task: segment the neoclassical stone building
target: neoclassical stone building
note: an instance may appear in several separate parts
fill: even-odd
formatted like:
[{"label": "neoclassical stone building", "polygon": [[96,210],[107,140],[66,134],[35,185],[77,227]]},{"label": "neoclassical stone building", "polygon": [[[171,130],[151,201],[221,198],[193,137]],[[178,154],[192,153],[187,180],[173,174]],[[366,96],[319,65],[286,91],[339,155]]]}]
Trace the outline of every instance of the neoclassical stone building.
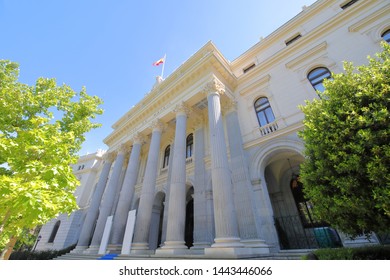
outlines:
[{"label": "neoclassical stone building", "polygon": [[[351,246],[364,242],[378,242],[378,238],[374,233],[371,240],[351,240],[315,218],[312,213],[312,205],[302,197],[302,184],[297,180],[300,164],[304,161],[302,140],[296,134],[302,127],[303,114],[297,106],[318,97],[316,90],[323,90],[322,80],[330,77],[330,73],[343,71],[343,61],[352,61],[357,65],[366,63],[366,57],[381,50],[380,41],[390,41],[390,2],[385,0],[346,1],[342,0],[319,0],[252,47],[232,62],[227,60],[212,42],[208,42],[165,80],[158,78],[152,90],[112,126],[114,130],[104,141],[109,148],[106,152],[81,157],[79,164],[75,166],[75,174],[81,178],[81,190],[76,193],[81,209],[68,218],[60,216],[43,227],[37,249],[56,248],[77,244],[74,254],[118,253],[124,255],[154,255],[158,256],[185,255],[235,258],[277,253],[283,250],[304,249],[328,246]],[[128,218],[130,210],[136,210],[136,214],[134,218]],[[76,171],[85,161],[86,167]]]}]

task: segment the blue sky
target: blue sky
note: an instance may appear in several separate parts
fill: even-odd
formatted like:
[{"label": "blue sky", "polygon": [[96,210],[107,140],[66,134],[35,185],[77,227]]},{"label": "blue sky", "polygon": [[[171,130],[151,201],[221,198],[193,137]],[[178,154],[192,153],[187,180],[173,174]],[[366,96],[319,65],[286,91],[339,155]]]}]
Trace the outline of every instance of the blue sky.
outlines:
[{"label": "blue sky", "polygon": [[258,42],[260,37],[265,37],[299,13],[304,5],[310,6],[315,0],[198,0],[194,1],[176,0],[163,1],[105,0],[0,0],[0,25],[2,29],[0,43],[0,59],[7,59],[20,64],[20,82],[33,85],[38,77],[56,78],[58,84],[66,84],[79,92],[84,85],[89,95],[96,95],[103,99],[104,114],[96,119],[103,126],[89,133],[80,154],[92,153],[99,149],[107,149],[102,140],[112,132],[111,125],[123,115],[147,93],[151,90],[157,75],[161,74],[161,66],[155,67],[151,64],[166,54],[164,77],[168,76],[206,43],[211,40],[228,60],[232,61],[245,51]]}]

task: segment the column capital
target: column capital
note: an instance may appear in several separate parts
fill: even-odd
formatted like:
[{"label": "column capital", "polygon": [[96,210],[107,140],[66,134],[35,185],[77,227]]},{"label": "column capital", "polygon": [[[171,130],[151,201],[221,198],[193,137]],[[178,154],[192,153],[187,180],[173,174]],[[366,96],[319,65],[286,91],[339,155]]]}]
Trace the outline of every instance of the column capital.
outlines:
[{"label": "column capital", "polygon": [[203,93],[204,91],[207,95],[215,93],[222,95],[225,93],[225,85],[216,78],[213,78],[212,80],[207,83],[203,89]]},{"label": "column capital", "polygon": [[145,138],[144,137],[141,133],[138,132],[134,134],[132,138],[133,144],[141,144],[145,142]]},{"label": "column capital", "polygon": [[177,114],[175,115],[180,115],[184,114],[184,115],[188,116],[188,114],[190,114],[192,110],[184,103],[186,102],[180,102],[180,103],[176,105],[173,111]]},{"label": "column capital", "polygon": [[121,154],[125,154],[130,151],[131,146],[130,143],[131,142],[127,142],[120,144],[120,145],[118,149],[118,155]]},{"label": "column capital", "polygon": [[104,154],[103,159],[104,161],[112,163],[115,160],[116,156],[116,152],[108,152]]},{"label": "column capital", "polygon": [[226,102],[222,103],[224,104],[222,105],[225,112],[237,111],[238,106],[238,102],[235,100],[231,99],[227,99]]},{"label": "column capital", "polygon": [[162,132],[163,131],[165,127],[164,123],[159,120],[161,119],[157,119],[153,120],[150,127],[151,127],[153,131],[158,131]]}]

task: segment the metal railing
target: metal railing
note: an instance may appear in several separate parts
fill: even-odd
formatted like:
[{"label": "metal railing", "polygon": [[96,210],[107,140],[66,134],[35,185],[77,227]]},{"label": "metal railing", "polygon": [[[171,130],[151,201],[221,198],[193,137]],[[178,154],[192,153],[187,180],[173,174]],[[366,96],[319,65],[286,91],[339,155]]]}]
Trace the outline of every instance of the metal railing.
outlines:
[{"label": "metal railing", "polygon": [[320,248],[341,247],[341,241],[338,235],[337,231],[329,227],[317,227],[305,228],[302,224],[301,219],[298,215],[296,216],[291,216],[281,217],[275,218],[275,224],[277,231],[280,245],[281,249],[285,250],[292,249],[313,249]]}]

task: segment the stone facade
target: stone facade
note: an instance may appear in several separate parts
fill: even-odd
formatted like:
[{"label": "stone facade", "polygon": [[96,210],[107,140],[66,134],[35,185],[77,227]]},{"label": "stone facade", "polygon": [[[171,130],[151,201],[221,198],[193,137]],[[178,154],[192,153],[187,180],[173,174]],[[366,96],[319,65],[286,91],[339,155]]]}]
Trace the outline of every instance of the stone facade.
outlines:
[{"label": "stone facade", "polygon": [[[367,56],[379,52],[383,34],[390,29],[390,3],[385,0],[365,0],[346,5],[350,0],[319,0],[265,38],[261,40],[232,62],[228,61],[212,42],[208,42],[165,80],[158,79],[152,90],[112,126],[114,130],[104,141],[109,147],[103,158],[96,155],[96,167],[92,168],[87,181],[82,181],[83,193],[76,193],[83,213],[74,218],[72,237],[62,237],[70,234],[72,226],[63,229],[63,220],[53,244],[57,244],[57,239],[68,239],[69,243],[59,242],[57,247],[63,247],[71,242],[78,243],[75,252],[86,254],[97,253],[101,245],[107,218],[113,216],[107,247],[108,252],[120,253],[126,228],[127,215],[130,210],[137,210],[131,254],[148,254],[161,256],[180,255],[203,255],[207,257],[243,257],[267,254],[289,249],[303,249],[321,247],[327,241],[333,246],[352,243],[345,236],[309,217],[311,205],[298,203],[292,192],[303,159],[303,144],[296,134],[302,127],[303,115],[298,106],[318,96],[313,86],[318,86],[312,75],[320,71],[340,73],[343,68],[343,61],[352,61],[357,65],[366,63]],[[56,220],[44,226],[37,249],[48,248],[47,242]],[[378,242],[374,234],[370,242]],[[86,158],[80,157],[80,164]]]}]

